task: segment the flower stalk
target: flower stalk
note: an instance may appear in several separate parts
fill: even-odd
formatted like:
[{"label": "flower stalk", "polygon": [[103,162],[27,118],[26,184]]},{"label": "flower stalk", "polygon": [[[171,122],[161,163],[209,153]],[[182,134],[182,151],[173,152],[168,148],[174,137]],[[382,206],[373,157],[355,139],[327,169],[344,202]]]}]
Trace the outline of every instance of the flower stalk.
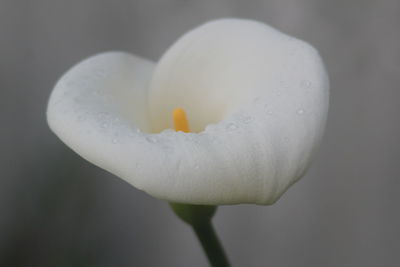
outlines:
[{"label": "flower stalk", "polygon": [[229,263],[222,246],[217,236],[212,224],[211,220],[216,210],[216,206],[199,205],[195,205],[176,203],[170,203],[170,205],[177,216],[185,222],[189,224],[192,228],[196,235],[209,261],[211,267],[230,267]]}]

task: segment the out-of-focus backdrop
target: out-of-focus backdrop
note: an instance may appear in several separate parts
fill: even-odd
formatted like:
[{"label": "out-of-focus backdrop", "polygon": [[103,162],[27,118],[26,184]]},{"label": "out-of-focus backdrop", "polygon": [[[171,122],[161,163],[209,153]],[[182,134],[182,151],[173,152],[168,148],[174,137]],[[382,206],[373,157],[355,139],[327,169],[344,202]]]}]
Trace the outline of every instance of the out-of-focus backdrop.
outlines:
[{"label": "out-of-focus backdrop", "polygon": [[165,202],[153,198],[80,158],[50,132],[45,117],[47,99],[57,79],[71,66],[86,57],[104,51],[121,49],[156,61],[177,38],[190,29],[208,20],[223,17],[238,17],[260,20],[314,45],[320,52],[326,64],[331,79],[331,106],[326,134],[318,158],[305,178],[295,185],[274,206],[221,206],[214,221],[234,266],[308,267],[313,266],[400,267],[400,0],[337,0],[248,0],[158,0],[38,0],[32,1],[0,0],[0,267],[56,267],[207,266],[207,261],[190,229],[174,216]]}]

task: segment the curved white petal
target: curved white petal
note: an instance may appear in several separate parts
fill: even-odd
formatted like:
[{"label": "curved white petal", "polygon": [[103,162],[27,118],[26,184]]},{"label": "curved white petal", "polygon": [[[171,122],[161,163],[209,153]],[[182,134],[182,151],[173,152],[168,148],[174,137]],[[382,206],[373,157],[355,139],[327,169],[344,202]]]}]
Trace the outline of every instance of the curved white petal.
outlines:
[{"label": "curved white petal", "polygon": [[[309,164],[323,132],[328,106],[328,82],[321,60],[313,48],[302,42],[289,37],[265,25],[250,21],[230,19],[212,22],[199,27],[186,35],[170,48],[155,69],[151,62],[124,53],[109,53],[96,56],[79,64],[67,73],[57,84],[50,98],[47,115],[50,127],[62,140],[84,158],[124,179],[130,183],[154,196],[171,201],[200,204],[229,204],[246,203],[271,204],[294,182],[303,175]],[[187,110],[191,127],[200,134],[167,131],[157,134],[145,134],[136,130],[157,132],[171,127],[172,108],[183,107]]]}]

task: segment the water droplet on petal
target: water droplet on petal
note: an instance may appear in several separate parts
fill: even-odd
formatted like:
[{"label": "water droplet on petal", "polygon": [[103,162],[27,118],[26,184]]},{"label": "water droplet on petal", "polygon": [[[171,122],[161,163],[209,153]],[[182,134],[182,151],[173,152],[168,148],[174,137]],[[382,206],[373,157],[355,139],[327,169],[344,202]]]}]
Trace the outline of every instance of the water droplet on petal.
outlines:
[{"label": "water droplet on petal", "polygon": [[276,92],[276,94],[278,95],[282,94],[281,93],[279,89],[280,88],[289,88],[289,85],[287,81],[280,81],[279,83],[280,85],[278,89],[277,87]]},{"label": "water droplet on petal", "polygon": [[164,134],[171,134],[177,132],[171,129],[166,129],[161,132]]},{"label": "water droplet on petal", "polygon": [[146,140],[151,143],[156,143],[157,141],[157,139],[153,136],[148,136],[147,135]]},{"label": "water droplet on petal", "polygon": [[214,124],[210,124],[205,127],[205,131],[210,131],[214,130],[216,126]]},{"label": "water droplet on petal", "polygon": [[233,123],[229,123],[226,128],[228,130],[233,130],[237,129],[237,125]]},{"label": "water droplet on petal", "polygon": [[247,124],[251,122],[252,121],[252,117],[248,116],[246,116],[242,119],[243,123]]},{"label": "water droplet on petal", "polygon": [[300,84],[302,86],[300,87],[306,88],[306,89],[311,87],[311,82],[308,80],[302,80]]}]

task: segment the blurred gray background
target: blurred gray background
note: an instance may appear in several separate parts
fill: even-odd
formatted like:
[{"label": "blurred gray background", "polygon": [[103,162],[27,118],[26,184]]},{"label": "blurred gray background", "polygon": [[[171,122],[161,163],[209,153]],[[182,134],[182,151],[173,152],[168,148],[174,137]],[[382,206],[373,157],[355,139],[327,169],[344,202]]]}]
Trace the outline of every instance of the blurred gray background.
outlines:
[{"label": "blurred gray background", "polygon": [[326,134],[318,158],[305,178],[295,185],[273,206],[242,205],[221,207],[214,220],[221,239],[234,266],[275,266],[279,267],[348,266],[400,266],[400,118],[400,0],[337,0],[276,0],[272,1],[252,0],[112,0],[31,0],[0,0],[0,266],[102,267],[147,266],[207,266],[207,261],[190,229],[174,216],[165,202],[153,198],[85,161],[60,142],[50,131],[45,120],[47,99],[56,80],[71,66],[85,57],[107,50],[123,50],[155,60],[184,32],[208,20],[223,17],[239,17],[260,20],[312,44],[319,50],[327,66],[331,81],[331,107]]}]

